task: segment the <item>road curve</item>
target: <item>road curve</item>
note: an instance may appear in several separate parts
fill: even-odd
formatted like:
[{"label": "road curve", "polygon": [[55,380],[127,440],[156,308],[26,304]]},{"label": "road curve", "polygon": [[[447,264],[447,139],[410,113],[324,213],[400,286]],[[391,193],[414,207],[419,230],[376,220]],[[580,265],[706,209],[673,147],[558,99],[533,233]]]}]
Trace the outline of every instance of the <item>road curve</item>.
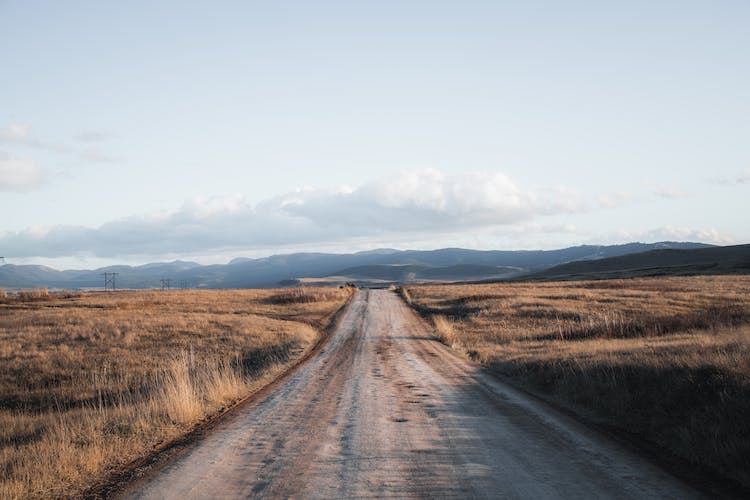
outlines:
[{"label": "road curve", "polygon": [[134,498],[207,498],[268,497],[341,498],[387,497],[492,498],[700,498],[699,494],[658,468],[590,429],[509,387],[459,357],[431,337],[424,323],[391,291],[358,291],[324,349],[261,401],[230,417],[212,432],[159,471],[133,485],[123,496]]}]

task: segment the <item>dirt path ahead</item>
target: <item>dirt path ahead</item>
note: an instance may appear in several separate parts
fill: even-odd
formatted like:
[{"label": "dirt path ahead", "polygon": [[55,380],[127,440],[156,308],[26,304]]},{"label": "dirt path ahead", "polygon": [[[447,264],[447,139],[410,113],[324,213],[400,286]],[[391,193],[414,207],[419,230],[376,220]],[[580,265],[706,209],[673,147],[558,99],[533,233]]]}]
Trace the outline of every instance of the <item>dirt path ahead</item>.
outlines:
[{"label": "dirt path ahead", "polygon": [[125,495],[138,498],[297,497],[314,498],[411,497],[473,498],[698,498],[698,494],[666,473],[583,426],[495,380],[432,339],[421,320],[391,291],[359,291],[325,348],[272,393],[244,411],[233,415],[205,438],[154,475],[134,485]]}]

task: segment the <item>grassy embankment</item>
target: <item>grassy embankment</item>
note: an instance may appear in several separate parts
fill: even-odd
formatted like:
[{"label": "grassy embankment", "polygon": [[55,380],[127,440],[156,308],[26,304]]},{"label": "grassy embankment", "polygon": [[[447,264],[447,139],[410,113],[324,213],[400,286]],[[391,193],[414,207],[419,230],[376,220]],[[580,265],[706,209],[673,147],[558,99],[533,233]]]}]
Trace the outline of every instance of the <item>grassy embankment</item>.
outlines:
[{"label": "grassy embankment", "polygon": [[200,421],[238,401],[278,375],[313,347],[323,326],[348,297],[350,290],[322,289],[81,293],[48,294],[45,290],[0,295],[0,498],[57,497],[75,495],[156,447],[189,431]]},{"label": "grassy embankment", "polygon": [[432,319],[436,335],[447,344],[525,388],[549,398],[609,428],[654,445],[661,450],[750,487],[750,277],[685,277],[603,281],[408,287],[406,298],[421,312]]}]

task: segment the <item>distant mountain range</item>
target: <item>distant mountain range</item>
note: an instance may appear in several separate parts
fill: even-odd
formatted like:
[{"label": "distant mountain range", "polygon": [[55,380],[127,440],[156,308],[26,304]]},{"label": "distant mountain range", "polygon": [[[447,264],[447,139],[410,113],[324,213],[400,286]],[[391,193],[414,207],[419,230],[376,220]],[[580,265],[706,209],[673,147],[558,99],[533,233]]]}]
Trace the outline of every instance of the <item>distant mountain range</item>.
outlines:
[{"label": "distant mountain range", "polygon": [[[65,289],[103,288],[103,272],[117,272],[117,288],[159,288],[163,279],[169,279],[173,288],[184,286],[192,288],[242,288],[288,286],[301,282],[335,283],[349,281],[363,284],[432,281],[460,281],[511,278],[539,273],[557,266],[625,256],[652,251],[690,251],[698,249],[724,248],[698,243],[660,242],[651,244],[631,243],[622,245],[598,246],[587,245],[548,251],[482,251],[452,248],[428,251],[381,249],[350,254],[301,253],[273,256],[258,259],[238,258],[225,265],[201,265],[194,262],[177,261],[166,263],[154,263],[138,266],[113,266],[92,270],[57,270],[44,266],[7,264],[0,267],[0,288],[14,289],[46,286]],[[562,267],[563,274],[569,271]]]}]

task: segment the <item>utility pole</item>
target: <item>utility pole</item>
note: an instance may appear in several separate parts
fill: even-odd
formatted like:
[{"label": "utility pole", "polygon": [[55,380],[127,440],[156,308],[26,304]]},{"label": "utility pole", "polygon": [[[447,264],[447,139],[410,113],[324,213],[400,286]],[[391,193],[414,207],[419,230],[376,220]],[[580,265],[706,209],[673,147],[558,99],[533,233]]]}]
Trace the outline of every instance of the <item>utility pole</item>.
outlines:
[{"label": "utility pole", "polygon": [[168,290],[170,289],[170,285],[172,280],[168,278],[164,279],[161,279],[161,289],[164,290]]},{"label": "utility pole", "polygon": [[179,282],[179,286],[181,289],[185,289],[189,288],[189,282],[186,280],[180,280]]},{"label": "utility pole", "polygon": [[111,273],[106,272],[101,274],[104,276],[104,290],[107,291],[109,290],[114,291],[116,290],[116,276],[120,274],[113,272]]}]

